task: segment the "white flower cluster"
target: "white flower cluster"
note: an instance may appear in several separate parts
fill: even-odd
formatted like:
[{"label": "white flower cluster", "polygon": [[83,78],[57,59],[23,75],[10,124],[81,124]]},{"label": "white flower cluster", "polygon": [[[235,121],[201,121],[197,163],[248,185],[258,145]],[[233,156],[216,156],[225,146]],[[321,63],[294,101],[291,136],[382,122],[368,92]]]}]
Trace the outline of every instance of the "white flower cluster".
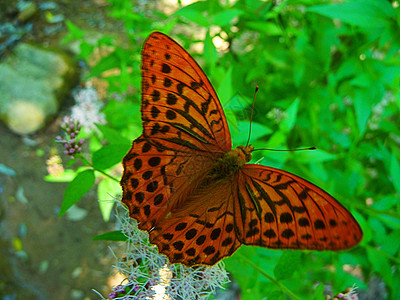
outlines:
[{"label": "white flower cluster", "polygon": [[77,121],[87,130],[96,130],[95,124],[105,124],[105,118],[104,114],[100,111],[102,107],[102,104],[99,99],[96,90],[92,88],[85,88],[78,91],[74,96],[76,103],[71,110],[71,116],[72,120]]},{"label": "white flower cluster", "polygon": [[287,113],[281,109],[279,108],[274,108],[267,113],[267,118],[271,119],[277,124],[279,124],[282,120],[287,119]]},{"label": "white flower cluster", "polygon": [[254,47],[254,43],[258,44],[257,43],[260,34],[258,33],[253,32],[245,31],[236,38],[232,40],[232,44],[231,45],[232,51],[240,55],[242,55],[251,51]]},{"label": "white flower cluster", "polygon": [[[206,299],[215,292],[217,288],[223,288],[229,281],[228,275],[222,262],[211,267],[203,266],[187,267],[180,264],[170,264],[166,256],[159,253],[157,247],[149,243],[148,238],[148,234],[138,229],[135,221],[129,217],[126,209],[120,204],[117,210],[117,217],[121,224],[121,228],[123,232],[128,238],[126,250],[122,258],[118,259],[117,266],[118,271],[126,276],[127,280],[124,284],[114,288],[113,292],[110,294],[109,299],[155,299],[159,300],[163,299]],[[124,290],[129,292],[124,294],[116,291]]]}]

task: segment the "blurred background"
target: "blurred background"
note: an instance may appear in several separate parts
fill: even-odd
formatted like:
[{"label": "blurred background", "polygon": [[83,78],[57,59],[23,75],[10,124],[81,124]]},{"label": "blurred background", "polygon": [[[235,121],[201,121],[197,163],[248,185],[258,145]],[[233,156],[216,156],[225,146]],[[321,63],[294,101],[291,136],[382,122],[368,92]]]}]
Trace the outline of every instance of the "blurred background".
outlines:
[{"label": "blurred background", "polygon": [[[109,245],[117,255],[122,244],[114,242],[92,241],[92,237],[117,228],[111,200],[120,198],[120,186],[99,172],[90,180],[74,186],[72,201],[67,187],[86,163],[71,157],[71,142],[55,142],[66,139],[62,129],[65,115],[81,124],[79,149],[96,168],[119,179],[122,169],[120,162],[133,140],[141,134],[140,107],[140,54],[144,39],[154,30],[166,33],[179,42],[201,65],[217,91],[229,123],[234,146],[246,143],[255,86],[260,88],[255,102],[251,144],[257,148],[289,149],[315,146],[319,150],[296,152],[257,151],[252,160],[294,173],[316,184],[331,194],[350,210],[362,227],[364,239],[355,249],[339,252],[280,251],[244,246],[224,261],[233,283],[217,299],[287,299],[286,288],[300,299],[323,299],[325,295],[334,295],[349,287],[357,286],[359,299],[400,299],[400,212],[400,92],[399,88],[400,58],[399,1],[377,0],[326,1],[308,0],[268,1],[253,0],[159,1],[134,0],[32,1],[0,0],[0,295],[1,299],[100,299],[91,289],[95,289],[105,296],[123,279],[112,270],[115,259]],[[62,217],[58,217],[64,201],[70,206],[82,197]],[[278,285],[263,275],[260,269],[272,276]],[[259,269],[246,262],[243,257],[249,258]]]}]

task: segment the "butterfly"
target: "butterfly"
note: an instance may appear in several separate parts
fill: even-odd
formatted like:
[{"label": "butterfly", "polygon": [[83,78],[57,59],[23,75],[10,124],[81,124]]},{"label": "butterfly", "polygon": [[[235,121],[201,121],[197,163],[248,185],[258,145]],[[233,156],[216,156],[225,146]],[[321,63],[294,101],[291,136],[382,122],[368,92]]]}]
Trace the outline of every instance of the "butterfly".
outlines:
[{"label": "butterfly", "polygon": [[149,232],[149,241],[158,247],[159,252],[166,255],[171,263],[179,263],[189,266],[198,265],[214,265],[223,258],[230,256],[243,244],[279,249],[337,250],[350,248],[358,244],[362,238],[362,231],[356,220],[341,204],[325,191],[306,180],[283,170],[256,164],[249,164],[254,148],[250,145],[232,148],[231,136],[222,106],[212,85],[199,65],[178,43],[163,33],[153,31],[146,40],[142,52],[142,90],[141,109],[143,134],[132,142],[132,147],[123,160],[124,169],[121,181],[123,191],[122,202],[128,207],[130,216],[137,221],[139,229]]}]

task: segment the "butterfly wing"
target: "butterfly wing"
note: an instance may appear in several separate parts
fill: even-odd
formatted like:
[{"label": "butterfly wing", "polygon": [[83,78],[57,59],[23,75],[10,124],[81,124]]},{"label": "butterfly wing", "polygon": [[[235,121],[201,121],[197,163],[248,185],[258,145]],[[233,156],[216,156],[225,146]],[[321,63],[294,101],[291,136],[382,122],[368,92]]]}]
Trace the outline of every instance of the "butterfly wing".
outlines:
[{"label": "butterfly wing", "polygon": [[207,77],[195,60],[179,45],[169,37],[159,32],[153,32],[146,41],[142,53],[142,103],[143,135],[154,144],[160,145],[164,148],[189,152],[223,153],[231,149],[231,139],[226,119],[219,100],[212,86]]},{"label": "butterfly wing", "polygon": [[131,217],[135,219],[138,223],[139,228],[143,230],[149,230],[159,223],[172,209],[180,206],[182,202],[192,190],[203,175],[210,167],[212,160],[206,156],[184,153],[177,151],[162,148],[153,144],[145,137],[142,135],[134,141],[132,147],[123,160],[124,172],[121,180],[121,184],[123,191],[122,202],[128,207]]},{"label": "butterfly wing", "polygon": [[[141,109],[143,125],[143,134],[133,142],[132,148],[123,160],[124,171],[121,181],[123,192],[122,201],[129,209],[131,217],[137,220],[140,229],[149,231],[154,228],[160,229],[164,224],[171,225],[164,219],[175,211],[183,211],[190,208],[186,203],[189,195],[196,189],[215,161],[231,148],[231,139],[225,116],[214,89],[202,70],[190,55],[172,39],[162,33],[154,32],[146,39],[142,53],[142,96]],[[161,240],[153,238],[154,242],[161,248]],[[170,220],[175,219],[173,214]]]},{"label": "butterfly wing", "polygon": [[238,185],[234,210],[237,233],[238,238],[243,244],[264,246],[270,248],[312,249],[319,250],[337,250],[350,248],[358,244],[362,238],[362,230],[352,215],[333,197],[318,187],[308,181],[290,173],[277,169],[248,163],[238,174]]},{"label": "butterfly wing", "polygon": [[228,180],[221,180],[210,185],[204,188],[198,188],[194,193],[189,196],[183,206],[176,210],[172,210],[170,215],[164,219],[161,225],[150,232],[150,241],[158,245],[159,251],[167,255],[171,263],[182,263],[188,266],[199,264],[204,265],[213,265],[223,258],[231,255],[240,247],[241,243],[237,238],[234,228],[234,213],[233,215],[235,183]]}]

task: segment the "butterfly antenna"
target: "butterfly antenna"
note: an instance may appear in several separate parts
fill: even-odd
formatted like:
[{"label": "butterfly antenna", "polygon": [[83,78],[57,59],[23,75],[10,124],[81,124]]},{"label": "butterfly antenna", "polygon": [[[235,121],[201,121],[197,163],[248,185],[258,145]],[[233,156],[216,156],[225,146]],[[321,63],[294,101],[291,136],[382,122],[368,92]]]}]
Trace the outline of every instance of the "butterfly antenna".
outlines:
[{"label": "butterfly antenna", "polygon": [[287,149],[276,149],[266,148],[254,149],[253,151],[267,150],[268,151],[298,151],[311,150],[315,150],[318,148],[314,147],[308,147],[306,148]]},{"label": "butterfly antenna", "polygon": [[256,87],[254,96],[252,106],[250,121],[249,130],[249,136],[247,141],[246,146],[248,146],[250,139],[251,135],[252,121],[253,114],[254,110],[255,101],[256,97],[259,87],[258,84]]}]

